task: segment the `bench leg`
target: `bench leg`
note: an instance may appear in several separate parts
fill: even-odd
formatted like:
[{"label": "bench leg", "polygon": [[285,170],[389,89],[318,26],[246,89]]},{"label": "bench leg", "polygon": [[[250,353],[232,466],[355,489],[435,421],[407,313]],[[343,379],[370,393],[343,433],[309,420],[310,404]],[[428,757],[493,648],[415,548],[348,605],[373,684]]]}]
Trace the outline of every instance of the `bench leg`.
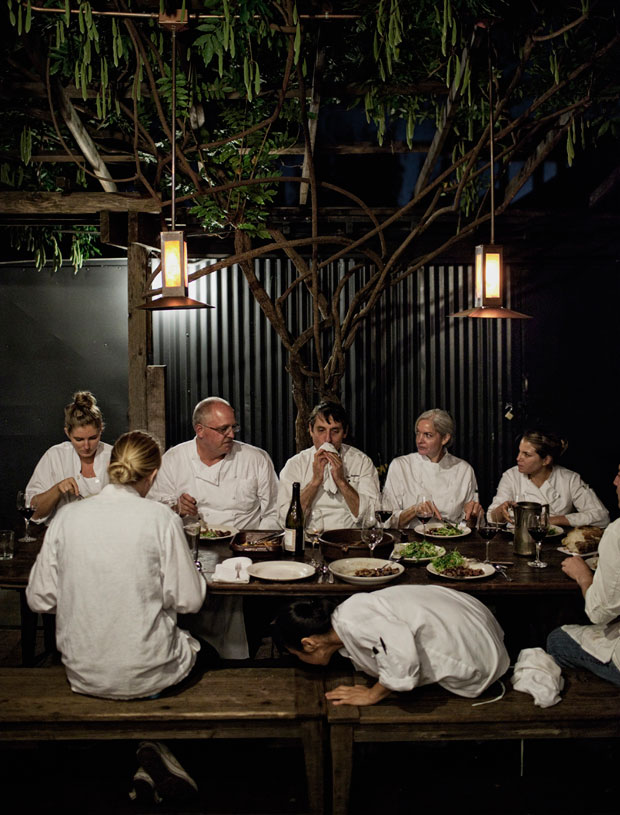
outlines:
[{"label": "bench leg", "polygon": [[308,794],[308,801],[311,815],[321,815],[324,811],[324,757],[323,724],[318,720],[311,720],[302,723],[302,737]]},{"label": "bench leg", "polygon": [[353,729],[351,725],[341,724],[343,725],[331,725],[330,730],[330,742],[332,766],[332,815],[345,815],[348,811],[352,774],[353,750]]}]

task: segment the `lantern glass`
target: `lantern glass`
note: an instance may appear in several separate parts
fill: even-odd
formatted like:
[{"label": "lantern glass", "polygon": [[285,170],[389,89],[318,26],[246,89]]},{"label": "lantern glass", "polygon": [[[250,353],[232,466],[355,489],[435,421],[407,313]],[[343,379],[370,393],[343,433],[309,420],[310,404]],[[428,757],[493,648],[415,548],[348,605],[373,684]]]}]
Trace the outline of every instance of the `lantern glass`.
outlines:
[{"label": "lantern glass", "polygon": [[162,265],[162,295],[187,296],[187,256],[186,245],[182,231],[162,232],[161,239]]}]

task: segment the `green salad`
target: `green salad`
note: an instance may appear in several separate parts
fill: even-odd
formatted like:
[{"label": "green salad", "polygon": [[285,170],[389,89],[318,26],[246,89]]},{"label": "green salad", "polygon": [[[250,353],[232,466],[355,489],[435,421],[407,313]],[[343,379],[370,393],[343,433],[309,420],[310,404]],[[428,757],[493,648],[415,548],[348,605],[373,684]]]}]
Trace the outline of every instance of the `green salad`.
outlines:
[{"label": "green salad", "polygon": [[434,558],[437,554],[438,547],[434,544],[426,541],[421,542],[417,541],[413,541],[404,545],[400,550],[400,555],[405,558],[413,558],[417,559],[428,558]]},{"label": "green salad", "polygon": [[465,565],[467,559],[460,553],[456,549],[441,556],[435,558],[431,561],[432,565],[437,572],[442,572],[448,569],[453,569]]},{"label": "green salad", "polygon": [[461,529],[445,525],[446,526],[433,527],[428,530],[429,534],[440,536],[449,537],[459,536],[463,534]]}]

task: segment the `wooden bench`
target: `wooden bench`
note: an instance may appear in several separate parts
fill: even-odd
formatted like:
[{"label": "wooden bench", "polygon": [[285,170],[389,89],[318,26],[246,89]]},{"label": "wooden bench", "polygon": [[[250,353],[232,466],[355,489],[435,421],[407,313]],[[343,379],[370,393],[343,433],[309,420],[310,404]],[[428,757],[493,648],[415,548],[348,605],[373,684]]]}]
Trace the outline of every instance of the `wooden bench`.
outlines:
[{"label": "wooden bench", "polygon": [[[329,705],[327,709],[332,766],[333,815],[344,815],[348,809],[353,763],[353,748],[356,743],[393,742],[515,740],[569,738],[620,738],[620,689],[587,672],[564,671],[565,685],[560,703],[543,709],[535,705],[531,695],[515,691],[509,681],[504,680],[506,693],[503,699],[486,705],[472,706],[475,702],[491,699],[502,690],[497,682],[480,699],[467,699],[453,695],[436,685],[426,686],[405,694],[395,694],[372,706]],[[371,684],[375,682],[362,674],[330,677],[327,684],[330,689],[340,684]]]},{"label": "wooden bench", "polygon": [[0,740],[12,742],[70,740],[141,739],[300,739],[303,745],[310,812],[319,814],[324,810],[324,735],[325,707],[323,681],[294,668],[257,668],[223,669],[205,674],[198,683],[177,695],[150,700],[128,701],[111,701],[71,693],[62,666],[37,669],[0,669]]}]

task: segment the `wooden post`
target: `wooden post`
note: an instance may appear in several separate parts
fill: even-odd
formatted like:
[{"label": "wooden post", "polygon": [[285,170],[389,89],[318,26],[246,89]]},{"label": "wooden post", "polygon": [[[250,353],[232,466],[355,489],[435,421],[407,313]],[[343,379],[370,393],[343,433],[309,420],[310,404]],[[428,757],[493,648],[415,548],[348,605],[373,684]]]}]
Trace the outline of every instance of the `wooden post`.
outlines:
[{"label": "wooden post", "polygon": [[166,418],[165,407],[166,385],[166,365],[149,365],[146,370],[147,378],[147,418],[148,422],[147,427],[149,432],[157,439],[160,444],[162,451],[166,449]]},{"label": "wooden post", "polygon": [[148,271],[148,250],[137,242],[139,238],[139,214],[129,212],[128,217],[128,246],[127,265],[128,287],[128,417],[129,429],[148,429],[147,393],[147,369],[152,347],[152,324],[150,312],[136,308],[144,302],[144,296]]}]

